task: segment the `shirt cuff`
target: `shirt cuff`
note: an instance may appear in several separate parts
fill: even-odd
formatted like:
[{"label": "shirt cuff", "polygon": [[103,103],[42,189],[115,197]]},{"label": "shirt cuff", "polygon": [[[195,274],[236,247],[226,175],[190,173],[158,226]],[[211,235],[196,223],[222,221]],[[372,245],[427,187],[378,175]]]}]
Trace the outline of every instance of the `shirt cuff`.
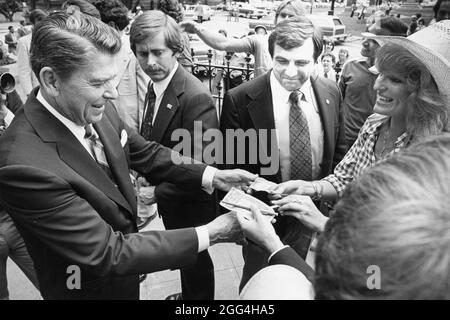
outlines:
[{"label": "shirt cuff", "polygon": [[195,230],[197,234],[198,240],[198,252],[201,252],[209,248],[210,244],[209,239],[209,235],[208,230],[206,226],[199,226],[201,227],[196,227]]},{"label": "shirt cuff", "polygon": [[213,185],[213,180],[214,176],[218,169],[210,166],[207,166],[204,171],[202,177],[202,190],[209,194],[212,194],[214,190]]},{"label": "shirt cuff", "polygon": [[285,245],[283,246],[277,250],[272,253],[269,257],[268,259],[268,263],[270,263],[270,259],[277,253],[282,250],[290,246],[287,245]]},{"label": "shirt cuff", "polygon": [[14,114],[9,110],[7,110],[7,113],[4,119],[4,121],[7,128],[10,125],[14,118]]}]

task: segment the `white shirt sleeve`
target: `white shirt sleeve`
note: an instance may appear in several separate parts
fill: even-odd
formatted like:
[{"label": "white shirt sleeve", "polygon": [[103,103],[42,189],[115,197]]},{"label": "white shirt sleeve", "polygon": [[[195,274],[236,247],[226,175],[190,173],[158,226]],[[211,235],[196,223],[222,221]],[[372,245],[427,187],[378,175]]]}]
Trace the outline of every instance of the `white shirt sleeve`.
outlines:
[{"label": "white shirt sleeve", "polygon": [[209,239],[209,234],[206,226],[201,226],[195,228],[197,234],[198,240],[198,252],[201,252],[209,248],[210,244]]},{"label": "white shirt sleeve", "polygon": [[285,245],[283,246],[277,250],[275,251],[269,256],[268,261],[269,263],[270,261],[270,260],[275,254],[284,249],[287,247],[290,247],[287,245]]},{"label": "white shirt sleeve", "polygon": [[207,166],[202,176],[202,188],[206,193],[211,194],[212,194],[214,190],[213,185],[213,180],[214,176],[218,169],[210,166]]},{"label": "white shirt sleeve", "polygon": [[6,127],[8,127],[11,123],[14,118],[14,114],[9,110],[7,110],[7,113],[4,119]]}]

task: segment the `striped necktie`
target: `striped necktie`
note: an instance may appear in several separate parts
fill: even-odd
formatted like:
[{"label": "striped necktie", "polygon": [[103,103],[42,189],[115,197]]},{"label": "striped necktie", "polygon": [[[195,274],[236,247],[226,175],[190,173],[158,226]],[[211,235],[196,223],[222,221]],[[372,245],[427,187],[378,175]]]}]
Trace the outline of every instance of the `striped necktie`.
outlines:
[{"label": "striped necktie", "polygon": [[91,151],[97,163],[100,167],[107,175],[114,183],[114,179],[108,163],[106,157],[104,150],[104,147],[97,133],[93,129],[91,124],[85,126],[85,134],[84,138],[88,140]]}]

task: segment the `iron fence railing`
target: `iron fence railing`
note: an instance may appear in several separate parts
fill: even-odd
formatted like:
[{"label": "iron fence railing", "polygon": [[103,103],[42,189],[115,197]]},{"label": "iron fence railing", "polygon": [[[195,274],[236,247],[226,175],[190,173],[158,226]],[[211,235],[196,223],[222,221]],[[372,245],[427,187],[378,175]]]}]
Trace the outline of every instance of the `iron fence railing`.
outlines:
[{"label": "iron fence railing", "polygon": [[227,52],[224,57],[224,64],[219,64],[213,63],[213,53],[210,48],[207,53],[202,55],[191,50],[191,51],[194,62],[192,69],[192,74],[198,78],[203,82],[207,81],[209,90],[216,101],[219,115],[221,114],[222,104],[223,97],[226,91],[236,86],[253,78],[254,74],[254,70],[251,64],[251,54],[247,53],[245,59],[244,57],[245,62],[243,67],[231,65],[233,53]]}]

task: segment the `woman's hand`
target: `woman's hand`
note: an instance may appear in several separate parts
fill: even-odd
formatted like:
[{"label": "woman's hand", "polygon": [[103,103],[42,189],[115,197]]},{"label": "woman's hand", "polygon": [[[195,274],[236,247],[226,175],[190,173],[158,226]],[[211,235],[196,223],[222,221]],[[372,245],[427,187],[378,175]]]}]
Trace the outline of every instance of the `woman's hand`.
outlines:
[{"label": "woman's hand", "polygon": [[302,222],[306,226],[319,233],[323,232],[326,223],[328,218],[321,213],[317,208],[309,196],[295,195],[290,195],[278,200],[271,201],[272,203],[279,206],[278,211],[280,215],[291,216],[296,218]]},{"label": "woman's hand", "polygon": [[314,188],[312,186],[311,182],[307,181],[299,180],[289,180],[281,183],[276,187],[269,193],[269,198],[273,200],[281,199],[283,197],[287,195],[297,194],[298,195],[307,195],[311,196],[314,192]]},{"label": "woman's hand", "polygon": [[257,244],[261,246],[270,254],[278,250],[284,246],[274,229],[271,222],[267,217],[263,216],[261,212],[253,206],[251,208],[251,215],[247,212],[243,213],[243,210],[236,210],[237,214],[237,219],[243,231],[245,236]]}]

